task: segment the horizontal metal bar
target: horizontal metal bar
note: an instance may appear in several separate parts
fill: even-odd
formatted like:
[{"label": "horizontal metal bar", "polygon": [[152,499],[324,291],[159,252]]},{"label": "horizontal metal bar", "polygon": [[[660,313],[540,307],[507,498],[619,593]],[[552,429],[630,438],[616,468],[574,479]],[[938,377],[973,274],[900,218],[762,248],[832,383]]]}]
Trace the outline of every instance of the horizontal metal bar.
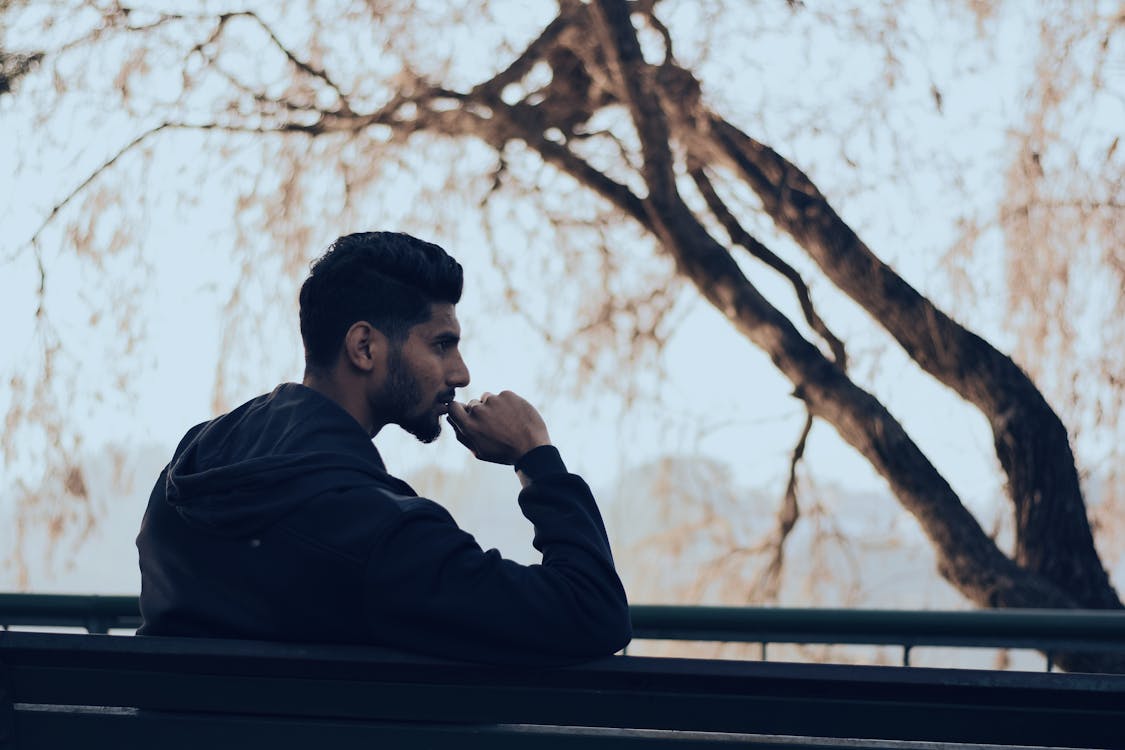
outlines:
[{"label": "horizontal metal bar", "polygon": [[631,609],[635,638],[650,639],[750,642],[978,647],[1054,649],[1065,650],[1125,651],[1125,611],[1081,610],[1010,610],[920,611],[635,605]]},{"label": "horizontal metal bar", "polygon": [[0,626],[74,627],[89,629],[126,629],[139,627],[141,623],[138,600],[136,596],[29,594],[0,593]]}]

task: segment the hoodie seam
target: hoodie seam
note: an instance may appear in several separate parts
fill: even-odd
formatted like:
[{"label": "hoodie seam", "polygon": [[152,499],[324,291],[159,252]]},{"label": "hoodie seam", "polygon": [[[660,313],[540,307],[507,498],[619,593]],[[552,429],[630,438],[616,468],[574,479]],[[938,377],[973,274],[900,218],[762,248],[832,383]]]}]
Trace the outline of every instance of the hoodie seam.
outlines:
[{"label": "hoodie seam", "polygon": [[364,561],[362,557],[355,556],[322,541],[308,536],[285,524],[279,523],[277,527],[280,531],[317,550],[330,554],[353,564],[362,565]]}]

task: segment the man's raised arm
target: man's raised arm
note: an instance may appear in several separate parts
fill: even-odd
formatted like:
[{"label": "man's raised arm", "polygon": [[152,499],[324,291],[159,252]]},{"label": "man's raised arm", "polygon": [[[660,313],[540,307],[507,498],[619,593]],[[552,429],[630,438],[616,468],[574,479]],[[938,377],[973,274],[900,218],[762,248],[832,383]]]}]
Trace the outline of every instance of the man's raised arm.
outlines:
[{"label": "man's raised arm", "polygon": [[463,405],[451,404],[450,419],[460,440],[481,460],[514,465],[524,487],[519,496],[520,507],[535,529],[533,544],[543,555],[542,564],[526,566],[502,558],[496,550],[485,551],[437,504],[421,498],[405,501],[402,512],[376,547],[367,570],[367,614],[376,640],[417,644],[417,649],[461,659],[523,663],[561,663],[610,655],[626,646],[632,633],[626,596],[615,568],[605,527],[589,487],[579,476],[569,473],[557,449],[551,445],[543,420],[530,404],[512,392],[505,392]]}]

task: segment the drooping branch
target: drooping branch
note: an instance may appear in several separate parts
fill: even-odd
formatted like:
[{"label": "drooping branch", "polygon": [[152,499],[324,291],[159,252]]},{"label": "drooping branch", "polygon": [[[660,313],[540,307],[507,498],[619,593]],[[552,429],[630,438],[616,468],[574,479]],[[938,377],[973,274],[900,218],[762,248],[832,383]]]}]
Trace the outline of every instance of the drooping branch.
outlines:
[{"label": "drooping branch", "polygon": [[777,601],[781,579],[784,568],[786,542],[800,517],[800,506],[798,500],[798,468],[804,456],[808,438],[814,423],[814,417],[811,411],[806,410],[806,419],[790,457],[787,482],[782,501],[776,516],[776,524],[770,544],[771,555],[761,575],[761,588],[766,597]]}]

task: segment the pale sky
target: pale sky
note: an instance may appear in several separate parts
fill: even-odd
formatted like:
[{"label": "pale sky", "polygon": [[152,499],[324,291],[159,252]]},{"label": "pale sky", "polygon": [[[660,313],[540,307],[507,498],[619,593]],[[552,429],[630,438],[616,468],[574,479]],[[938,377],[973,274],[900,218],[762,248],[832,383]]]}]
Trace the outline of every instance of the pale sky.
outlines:
[{"label": "pale sky", "polygon": [[[495,289],[482,239],[467,230],[448,250],[467,267],[467,290],[458,311],[465,331],[464,350],[474,381],[462,398],[510,387],[539,405],[569,465],[596,486],[609,486],[623,471],[667,454],[698,454],[728,465],[736,483],[780,498],[790,452],[803,420],[802,409],[769,361],[698,298],[665,352],[667,375],[657,400],[639,403],[622,419],[614,393],[571,394],[549,386],[559,357],[520,320],[483,292]],[[71,404],[73,429],[81,430],[91,453],[106,443],[162,446],[167,456],[187,427],[209,418],[224,304],[232,277],[230,207],[234,197],[219,184],[193,187],[183,181],[183,166],[195,159],[201,140],[191,133],[162,136],[147,182],[135,186],[150,198],[144,217],[127,215],[151,272],[134,312],[146,332],[127,368],[129,398]],[[8,376],[38,351],[32,338],[36,265],[25,245],[52,203],[83,179],[91,167],[129,138],[128,118],[119,111],[104,111],[92,121],[88,102],[75,103],[72,118],[57,117],[44,127],[57,144],[16,168],[42,141],[43,131],[11,96],[0,100],[0,128],[14,136],[0,139],[0,223],[5,227],[0,253],[0,315],[6,322],[0,345],[0,410],[9,407]],[[989,512],[1003,487],[985,420],[915,368],[848,300],[814,281],[813,293],[821,312],[850,343],[858,378],[887,404],[972,509]],[[952,216],[963,207],[953,204],[940,175],[922,172],[908,179],[909,190],[871,184],[842,199],[842,212],[880,255],[923,291],[952,300],[937,259],[953,238]],[[74,205],[43,236],[44,259],[48,263],[52,320],[67,344],[65,360],[86,382],[115,373],[119,335],[106,321],[91,321],[89,310],[113,291],[138,282],[134,252],[127,252],[96,272],[86,259],[75,259],[63,232]],[[1013,37],[1001,45],[994,69],[970,77],[945,99],[945,116],[934,128],[911,133],[919,152],[959,149],[959,161],[987,164],[1002,144],[1002,123],[1016,114],[1028,49]],[[826,424],[815,425],[806,455],[806,470],[820,486],[886,493],[884,482]],[[774,96],[779,105],[749,116],[746,126],[783,134],[784,103],[799,87],[804,50],[791,50],[782,35],[763,39],[778,65],[754,81],[756,101]],[[301,375],[295,303],[270,317],[270,357],[241,396],[244,400]],[[392,471],[403,476],[434,463],[455,470],[473,460],[448,434],[425,448],[389,427],[375,440]],[[773,145],[807,168],[827,192],[858,182],[824,141],[808,133],[777,137]],[[339,234],[366,229],[420,229],[400,223],[409,211],[410,187],[385,185],[385,191],[402,197],[371,208],[366,226],[344,226],[315,239],[306,251],[311,259]],[[930,106],[926,75],[945,81],[966,62],[936,50],[924,58],[926,70],[904,70],[920,82],[904,99],[920,108]],[[107,503],[108,527],[121,536],[138,521],[137,508],[152,479],[137,477],[133,494]],[[745,83],[716,54],[704,80],[706,89],[735,108]],[[133,555],[118,538],[115,554],[77,563],[99,571],[87,585],[127,590],[133,571],[109,583],[106,565],[119,571]],[[1001,182],[982,167],[963,176],[983,204],[995,198]],[[796,309],[786,285],[756,269],[754,279],[787,312]],[[1001,320],[985,315],[970,322],[1005,347]],[[873,60],[857,54],[840,76],[871,77]],[[879,142],[853,157],[887,168]],[[689,50],[693,30],[681,20],[678,44]],[[499,499],[505,519],[516,511],[513,496]],[[129,194],[107,211],[129,211]],[[691,4],[680,3],[671,15],[691,15]],[[187,191],[193,204],[180,206],[174,195]],[[912,13],[929,14],[926,3],[914,3]],[[0,476],[0,489],[15,478]],[[51,587],[46,573],[36,582]],[[840,119],[863,117],[859,110]]]}]

